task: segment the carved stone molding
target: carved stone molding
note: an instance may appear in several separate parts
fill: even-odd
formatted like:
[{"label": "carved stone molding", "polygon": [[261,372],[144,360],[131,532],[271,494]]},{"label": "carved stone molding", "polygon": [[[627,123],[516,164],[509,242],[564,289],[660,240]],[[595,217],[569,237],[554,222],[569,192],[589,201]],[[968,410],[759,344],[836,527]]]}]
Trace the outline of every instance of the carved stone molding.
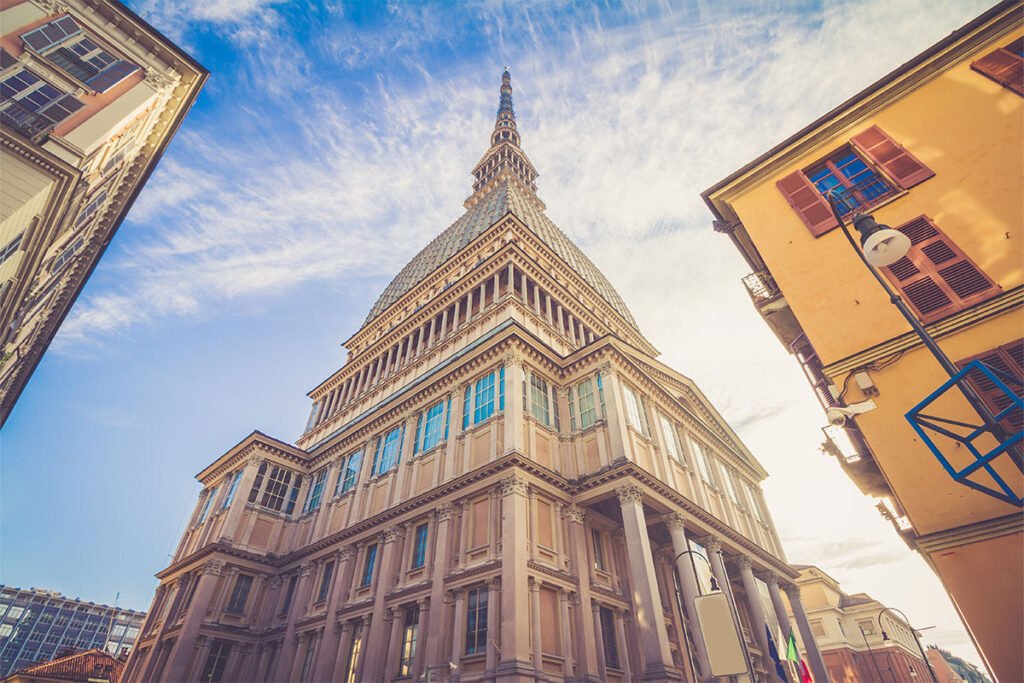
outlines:
[{"label": "carved stone molding", "polygon": [[199,571],[201,575],[211,574],[212,575],[220,575],[225,567],[225,562],[218,560],[210,560],[201,566]]},{"label": "carved stone molding", "polygon": [[681,529],[685,530],[686,522],[685,516],[678,512],[672,512],[661,516],[662,520],[670,530],[675,529]]},{"label": "carved stone molding", "polygon": [[778,576],[773,572],[769,572],[759,577],[770,587],[778,587]]},{"label": "carved stone molding", "polygon": [[583,524],[587,512],[582,508],[574,503],[564,507],[561,513],[564,518],[573,523]]},{"label": "carved stone molding", "polygon": [[535,577],[531,576],[528,579],[528,587],[531,592],[536,592],[540,590],[540,583]]},{"label": "carved stone molding", "polygon": [[300,577],[306,577],[311,575],[316,572],[316,562],[307,562],[300,565],[299,572]]},{"label": "carved stone molding", "polygon": [[252,466],[257,467],[264,462],[265,458],[261,455],[255,454],[250,454],[246,459],[246,464]]},{"label": "carved stone molding", "polygon": [[500,590],[501,586],[501,580],[500,576],[496,576],[489,579],[487,583],[488,588],[495,591]]},{"label": "carved stone molding", "polygon": [[438,506],[434,511],[434,515],[437,522],[441,522],[450,520],[452,516],[454,508],[451,503],[445,503]]},{"label": "carved stone molding", "polygon": [[642,504],[643,500],[643,490],[640,486],[630,483],[617,488],[616,492],[619,502],[623,505],[631,503],[635,503]]},{"label": "carved stone molding", "polygon": [[799,586],[792,584],[788,584],[782,587],[784,591],[791,602],[801,599],[801,592]]},{"label": "carved stone molding", "polygon": [[384,529],[381,535],[384,543],[390,543],[396,541],[399,537],[404,536],[404,530],[398,526],[392,526]]},{"label": "carved stone molding", "polygon": [[523,476],[517,473],[513,473],[501,481],[501,494],[503,497],[511,495],[515,495],[526,496],[528,491],[528,482]]},{"label": "carved stone molding", "polygon": [[722,548],[720,540],[715,536],[709,536],[704,544],[706,549],[708,553],[716,553],[721,552]]},{"label": "carved stone molding", "polygon": [[600,603],[596,600],[595,599],[591,599],[591,608],[594,613],[598,613],[601,607]]},{"label": "carved stone molding", "polygon": [[353,559],[357,552],[355,547],[351,545],[346,545],[341,548],[338,552],[338,560],[342,562],[348,560]]},{"label": "carved stone molding", "polygon": [[752,564],[750,558],[745,555],[740,555],[735,559],[735,563],[741,571],[745,570],[749,570],[752,568]]}]

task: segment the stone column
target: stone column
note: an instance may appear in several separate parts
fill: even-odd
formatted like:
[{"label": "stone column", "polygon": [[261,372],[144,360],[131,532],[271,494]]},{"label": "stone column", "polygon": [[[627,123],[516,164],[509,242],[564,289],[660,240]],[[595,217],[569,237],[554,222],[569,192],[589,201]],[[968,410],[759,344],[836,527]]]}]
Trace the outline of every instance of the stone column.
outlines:
[{"label": "stone column", "polygon": [[[610,449],[609,460],[613,462],[620,458],[626,458],[625,443],[626,435],[625,431],[626,419],[623,411],[618,376],[608,364],[601,371],[604,387],[604,396],[607,413],[606,417],[609,433]],[[637,617],[639,624],[639,615]]]},{"label": "stone column", "polygon": [[225,680],[252,681],[256,680],[256,665],[258,662],[258,651],[255,645],[249,644],[241,644],[241,661],[239,665],[238,672]]},{"label": "stone column", "polygon": [[417,633],[416,631],[417,641],[410,673],[412,681],[419,681],[421,672],[423,670],[426,647],[427,631],[429,620],[429,610],[431,603],[429,599],[421,599],[417,601],[418,612]]},{"label": "stone column", "polygon": [[522,385],[524,378],[523,358],[511,352],[505,358],[506,403],[504,435],[505,452],[515,451],[524,452],[523,422],[525,408],[523,404]]},{"label": "stone column", "polygon": [[600,621],[600,606],[598,601],[591,599],[591,608],[593,627],[596,639],[595,644],[597,655],[598,674],[601,681],[607,681],[607,664],[604,646],[604,636],[601,622]]},{"label": "stone column", "polygon": [[313,577],[316,572],[316,567],[313,562],[302,564],[299,571],[299,579],[288,612],[286,630],[282,641],[275,668],[275,680],[288,680],[297,652],[296,623],[304,614],[312,587]]},{"label": "stone column", "polygon": [[815,683],[830,683],[828,671],[816,641],[801,600],[799,587],[794,584],[788,584],[784,589],[788,598],[800,631],[802,642],[805,648]]},{"label": "stone column", "polygon": [[395,573],[393,562],[395,551],[395,544],[399,535],[399,528],[391,527],[383,532],[382,539],[379,543],[378,565],[375,569],[377,573],[374,586],[373,626],[364,642],[365,646],[368,671],[372,679],[379,679],[381,673],[384,669],[384,657],[386,656],[389,624],[385,622],[385,597],[388,592]]},{"label": "stone column", "polygon": [[[353,639],[353,622],[346,620],[338,625],[340,633],[339,645],[337,649],[337,655],[334,661],[329,664],[329,675],[325,678],[315,680],[333,681],[336,680],[343,681],[347,680],[345,668],[343,663],[347,662]],[[337,672],[337,680],[335,677],[335,672]]]},{"label": "stone column", "polygon": [[165,664],[163,680],[169,683],[175,683],[186,679],[198,633],[224,566],[224,562],[217,560],[210,560],[201,567],[197,585],[189,606],[189,610],[179,631],[177,638]]},{"label": "stone column", "polygon": [[[501,494],[503,498],[502,513],[502,614],[511,617],[528,604],[527,565],[527,554],[522,551],[526,546],[527,502],[527,480],[515,471],[502,481]],[[529,654],[530,644],[529,624],[525,618],[503,618],[501,630],[501,661],[497,668],[499,676],[525,674],[533,672]],[[520,393],[513,389],[512,395]]]},{"label": "stone column", "polygon": [[574,503],[565,507],[562,513],[568,523],[570,566],[573,573],[579,577],[579,590],[574,607],[574,613],[576,628],[576,641],[579,647],[577,654],[578,669],[577,681],[599,681],[596,639],[592,617],[586,613],[591,603],[590,585],[586,567],[587,563],[586,536],[584,532],[585,511]]},{"label": "stone column", "polygon": [[243,474],[235,490],[233,499],[229,507],[224,521],[221,527],[221,536],[220,541],[229,544],[239,541],[241,537],[239,523],[246,506],[250,489],[251,489],[259,467],[264,459],[256,454],[247,458]]},{"label": "stone column", "polygon": [[[464,588],[456,588],[449,592],[449,600],[454,599],[455,606],[452,641],[452,648],[450,662],[458,667],[460,663],[465,646],[466,604],[466,593]],[[457,668],[453,677],[457,680],[458,674]]]},{"label": "stone column", "polygon": [[573,655],[572,638],[570,624],[570,613],[569,611],[571,592],[563,588],[558,593],[559,601],[563,664],[563,679],[568,680],[573,677]]},{"label": "stone column", "polygon": [[210,648],[212,643],[210,638],[206,636],[201,635],[196,638],[194,648],[195,652],[192,663],[185,675],[184,680],[191,681],[198,681],[202,674],[202,670],[208,657]]},{"label": "stone column", "polygon": [[629,482],[618,489],[617,493],[621,508],[629,558],[630,581],[635,619],[640,635],[644,652],[645,668],[641,679],[658,681],[679,680],[679,674],[674,669],[655,571],[643,506],[642,488]]},{"label": "stone column", "polygon": [[542,646],[541,634],[540,613],[540,584],[532,575],[528,580],[530,596],[530,609],[532,618],[530,618],[533,656],[533,667],[538,673],[543,671]]},{"label": "stone column", "polygon": [[[389,641],[384,650],[386,660],[384,664],[384,681],[390,681],[396,676],[402,645],[402,637],[404,622],[404,611],[398,608],[391,608],[386,611],[385,621],[391,625]],[[387,628],[382,632],[387,633]]]},{"label": "stone column", "polygon": [[700,595],[696,578],[693,570],[695,559],[691,554],[679,555],[690,550],[685,531],[685,517],[678,512],[663,516],[663,520],[669,530],[672,542],[674,556],[678,558],[675,565],[686,611],[685,620],[687,631],[691,636],[702,679],[709,679],[711,671],[705,642],[696,617],[695,598]]},{"label": "stone column", "polygon": [[360,635],[362,642],[358,659],[354,664],[356,671],[355,680],[361,682],[368,680],[364,675],[368,664],[368,649],[374,617],[371,613],[364,617]]},{"label": "stone column", "polygon": [[436,536],[432,553],[430,603],[433,608],[430,613],[429,632],[421,631],[419,637],[426,637],[426,658],[425,665],[431,666],[443,665],[442,652],[445,631],[444,624],[446,611],[443,607],[444,602],[444,581],[451,555],[449,543],[453,506],[449,503],[444,503],[435,510],[436,528]]},{"label": "stone column", "polygon": [[774,611],[786,642],[779,645],[780,651],[780,656],[785,656],[785,652],[788,646],[788,637],[792,629],[792,627],[781,592],[779,588],[777,574],[770,573],[765,577],[765,581],[768,587]]},{"label": "stone column", "polygon": [[337,609],[343,602],[346,591],[347,582],[351,577],[351,568],[353,564],[355,552],[353,546],[345,546],[335,555],[335,570],[327,606],[324,633],[310,678],[315,681],[324,680],[332,680],[333,672],[338,656],[341,631],[337,623]]},{"label": "stone column", "polygon": [[488,581],[488,643],[486,649],[486,654],[485,671],[492,673],[496,670],[498,654],[497,649],[494,645],[495,639],[499,632],[500,626],[498,619],[498,610],[499,592],[501,584],[500,578],[494,577]]},{"label": "stone column", "polygon": [[620,608],[615,609],[616,617],[615,621],[616,627],[616,639],[620,662],[620,666],[623,672],[623,677],[624,681],[632,681],[632,675],[628,644],[626,638],[624,622],[626,617],[626,611]]},{"label": "stone column", "polygon": [[754,632],[754,637],[763,653],[763,662],[768,674],[768,680],[774,683],[780,681],[770,654],[769,642],[767,630],[767,621],[754,575],[753,576],[751,561],[746,555],[740,555],[736,561],[746,596],[748,609],[752,623],[751,627]]}]

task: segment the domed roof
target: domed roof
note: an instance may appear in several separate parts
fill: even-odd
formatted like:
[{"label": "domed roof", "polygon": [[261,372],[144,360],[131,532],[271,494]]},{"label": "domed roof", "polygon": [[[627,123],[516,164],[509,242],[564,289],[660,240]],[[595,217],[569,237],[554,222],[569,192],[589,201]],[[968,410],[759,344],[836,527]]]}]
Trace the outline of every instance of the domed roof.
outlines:
[{"label": "domed roof", "polygon": [[584,253],[547,217],[537,199],[518,182],[505,178],[489,189],[456,221],[419,252],[395,277],[376,301],[364,323],[369,323],[440,266],[510,212],[530,229],[585,281],[636,330],[636,322],[622,299],[607,279]]}]

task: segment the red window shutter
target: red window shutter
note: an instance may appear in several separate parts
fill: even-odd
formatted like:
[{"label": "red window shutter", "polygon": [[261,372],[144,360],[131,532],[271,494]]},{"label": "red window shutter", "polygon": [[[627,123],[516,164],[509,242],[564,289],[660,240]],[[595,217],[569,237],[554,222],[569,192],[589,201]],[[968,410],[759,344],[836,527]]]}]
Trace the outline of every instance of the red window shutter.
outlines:
[{"label": "red window shutter", "polygon": [[883,131],[876,125],[852,137],[851,141],[855,147],[882,168],[888,176],[904,189],[908,189],[935,175],[933,172]]},{"label": "red window shutter", "polygon": [[931,322],[995,294],[1000,290],[968,257],[925,216],[920,216],[897,228],[910,238],[912,246],[907,256],[882,270],[903,294],[905,299],[923,322]]},{"label": "red window shutter", "polygon": [[[1002,346],[980,355],[957,362],[961,368],[972,360],[979,360],[991,368],[1024,381],[1024,340],[1018,340],[1009,344]],[[997,414],[1011,404],[1011,399],[986,376],[978,370],[968,373],[967,378],[971,385],[992,412]],[[1003,427],[1012,433],[1020,432],[1024,427],[1024,411],[1014,410],[1002,421]],[[1005,382],[1012,391],[1019,391],[1021,387]]]},{"label": "red window shutter", "polygon": [[971,68],[1020,95],[1024,95],[1024,58],[1004,48],[1000,48],[971,63]]},{"label": "red window shutter", "polygon": [[801,171],[797,171],[777,182],[777,187],[806,225],[814,236],[818,236],[838,226],[830,206],[827,201]]}]

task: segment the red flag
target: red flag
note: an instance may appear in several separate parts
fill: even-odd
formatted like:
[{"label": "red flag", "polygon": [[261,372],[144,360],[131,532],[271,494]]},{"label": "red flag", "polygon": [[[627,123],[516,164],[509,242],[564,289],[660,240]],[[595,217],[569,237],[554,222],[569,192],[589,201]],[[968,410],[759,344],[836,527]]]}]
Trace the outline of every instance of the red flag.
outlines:
[{"label": "red flag", "polygon": [[802,658],[800,661],[801,669],[800,673],[801,677],[801,683],[813,683],[813,679],[804,660]]}]

